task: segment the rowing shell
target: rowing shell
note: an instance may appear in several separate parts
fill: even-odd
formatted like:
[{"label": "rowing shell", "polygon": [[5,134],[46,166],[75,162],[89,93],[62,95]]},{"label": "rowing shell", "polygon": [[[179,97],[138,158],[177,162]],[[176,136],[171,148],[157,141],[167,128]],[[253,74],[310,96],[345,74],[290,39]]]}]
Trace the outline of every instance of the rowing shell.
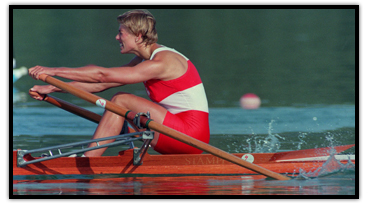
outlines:
[{"label": "rowing shell", "polygon": [[[31,164],[23,167],[17,167],[17,151],[13,151],[13,175],[70,175],[81,174],[85,175],[98,174],[125,174],[128,176],[136,176],[149,175],[153,176],[184,175],[240,175],[245,174],[258,175],[253,171],[249,170],[210,154],[151,155],[147,153],[141,165],[133,165],[133,150],[129,149],[122,151],[116,156],[88,157],[63,157]],[[325,148],[321,148],[274,153],[237,153],[232,154],[247,161],[281,174],[297,174],[301,169],[305,172],[314,171],[323,165],[329,157],[332,148],[329,147]],[[335,155],[335,159],[344,164],[348,162],[355,164],[355,155]],[[354,146],[354,144],[334,147],[337,154]],[[35,158],[28,154],[24,156],[24,159],[29,161]]]}]

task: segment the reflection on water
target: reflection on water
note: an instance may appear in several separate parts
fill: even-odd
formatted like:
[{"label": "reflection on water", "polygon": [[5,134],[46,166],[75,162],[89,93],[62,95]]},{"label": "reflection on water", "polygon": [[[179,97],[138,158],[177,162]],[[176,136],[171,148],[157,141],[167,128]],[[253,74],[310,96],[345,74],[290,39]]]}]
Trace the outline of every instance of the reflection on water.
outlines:
[{"label": "reflection on water", "polygon": [[84,178],[78,179],[50,180],[20,180],[15,182],[13,189],[14,195],[355,195],[355,170],[351,170],[346,172],[313,179],[294,179],[287,181],[280,181],[267,179],[263,176],[253,176],[249,175],[233,176],[204,176],[182,177],[120,177],[117,175],[108,175],[104,178],[88,179]]}]

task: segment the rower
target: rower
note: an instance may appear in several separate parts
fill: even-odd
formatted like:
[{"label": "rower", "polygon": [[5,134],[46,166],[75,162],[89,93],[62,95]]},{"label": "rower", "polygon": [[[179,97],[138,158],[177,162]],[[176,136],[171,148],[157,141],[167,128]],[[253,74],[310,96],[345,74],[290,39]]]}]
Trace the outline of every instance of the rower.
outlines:
[{"label": "rower", "polygon": [[[156,21],[153,15],[145,10],[133,10],[124,13],[117,18],[119,24],[118,33],[115,38],[120,43],[120,54],[134,54],[135,56],[130,62],[123,66],[107,68],[94,65],[89,65],[77,68],[70,68],[66,67],[52,68],[41,66],[35,66],[29,70],[29,75],[38,80],[43,75],[57,76],[71,80],[70,85],[90,93],[100,92],[115,87],[120,87],[130,84],[143,83],[150,100],[125,92],[118,92],[111,98],[111,102],[125,109],[130,110],[136,113],[149,111],[152,115],[152,119],[159,124],[164,125],[200,141],[208,144],[210,139],[208,104],[204,86],[195,65],[184,55],[176,50],[157,43],[158,37],[155,26]],[[154,150],[162,154],[200,154],[204,151],[194,147],[157,131],[151,145]],[[125,118],[110,111],[105,111],[92,139],[96,139],[118,134],[124,124]],[[43,94],[48,94],[54,92],[63,92],[55,86],[47,85],[45,86],[35,86],[30,90]],[[85,156],[101,156],[106,149],[99,149],[94,151],[86,152]],[[106,104],[104,100],[97,100],[96,104],[103,108]],[[111,141],[103,141],[107,143]]]}]

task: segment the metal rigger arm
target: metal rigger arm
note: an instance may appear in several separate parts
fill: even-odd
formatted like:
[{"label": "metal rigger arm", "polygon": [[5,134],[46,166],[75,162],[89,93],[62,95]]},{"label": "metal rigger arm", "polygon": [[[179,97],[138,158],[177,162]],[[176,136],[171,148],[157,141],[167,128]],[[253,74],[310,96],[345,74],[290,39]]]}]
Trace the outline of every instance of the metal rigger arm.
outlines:
[{"label": "metal rigger arm", "polygon": [[[75,154],[83,153],[89,151],[93,150],[107,147],[111,147],[121,145],[129,145],[128,149],[134,149],[133,160],[134,165],[142,165],[142,160],[149,147],[150,144],[154,137],[154,132],[146,128],[146,131],[130,133],[107,137],[103,138],[84,141],[71,143],[66,144],[42,148],[31,150],[17,150],[17,166],[20,167],[26,166],[30,164],[36,163],[61,157],[66,157]],[[45,156],[40,158],[33,159],[28,161],[24,159],[25,155],[36,153],[43,153],[47,152],[49,153]],[[139,125],[139,117],[143,115],[149,118],[149,113],[138,113],[134,122],[140,130],[144,128]],[[134,148],[134,144],[133,142],[139,140],[143,140],[143,145],[139,148]],[[100,145],[99,142],[109,140],[113,140],[111,139],[115,139],[115,141],[111,143]],[[69,148],[82,147],[78,150],[72,150],[68,152],[62,152],[62,150],[71,149]],[[90,143],[95,143],[98,145],[94,147],[84,148],[85,145],[92,144]],[[54,154],[53,151],[57,151],[57,154]],[[137,135],[141,135],[138,138]]]}]

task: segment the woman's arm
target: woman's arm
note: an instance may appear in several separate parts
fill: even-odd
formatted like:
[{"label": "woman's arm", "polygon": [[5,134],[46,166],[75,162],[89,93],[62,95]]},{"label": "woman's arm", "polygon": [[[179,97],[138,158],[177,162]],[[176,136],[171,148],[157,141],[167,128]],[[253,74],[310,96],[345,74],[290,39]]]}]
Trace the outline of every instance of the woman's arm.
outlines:
[{"label": "woman's arm", "polygon": [[[125,84],[115,83],[88,83],[73,81],[74,82],[69,82],[69,84],[76,88],[92,93],[97,93],[115,87],[122,86]],[[63,92],[62,90],[56,87],[55,88],[57,89],[53,89],[59,92]]]},{"label": "woman's arm", "polygon": [[29,70],[29,75],[38,80],[39,74],[47,74],[53,76],[57,76],[61,77],[75,81],[91,83],[111,83],[128,84],[132,84],[141,82],[146,81],[153,78],[159,78],[160,74],[164,73],[164,66],[161,60],[150,60],[142,62],[141,58],[134,58],[129,64],[122,67],[104,68],[99,66],[91,65],[86,66],[77,68],[68,68],[64,67],[58,68],[50,68],[39,66],[34,67]]},{"label": "woman's arm", "polygon": [[109,82],[103,79],[104,75],[110,71],[110,69],[121,69],[127,67],[127,68],[132,67],[140,63],[142,59],[138,57],[134,57],[129,63],[121,67],[111,68],[106,68],[99,66],[93,65],[89,65],[77,68],[73,68],[63,67],[53,68],[41,66],[36,66],[29,69],[29,75],[33,78],[37,80],[39,79],[39,75],[46,74],[52,76],[57,76],[75,81],[93,83],[102,83]]},{"label": "woman's arm", "polygon": [[[102,92],[102,91],[115,87],[122,86],[125,84],[115,83],[90,83],[78,82],[74,81],[72,82],[66,82],[70,85],[76,88],[92,93]],[[36,85],[32,87],[31,90],[37,92],[41,94],[47,94],[55,92],[61,92],[65,93],[66,92],[52,85]]]}]

